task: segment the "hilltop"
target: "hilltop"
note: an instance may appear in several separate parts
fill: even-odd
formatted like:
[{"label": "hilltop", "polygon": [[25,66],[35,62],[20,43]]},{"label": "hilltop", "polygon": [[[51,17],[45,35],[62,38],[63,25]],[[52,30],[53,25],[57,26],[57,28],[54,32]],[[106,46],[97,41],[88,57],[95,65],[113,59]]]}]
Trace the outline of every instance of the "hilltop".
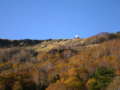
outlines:
[{"label": "hilltop", "polygon": [[38,40],[32,40],[28,39],[22,40],[12,40],[0,39],[0,90],[16,90],[16,88],[20,90],[74,90],[103,90],[101,89],[107,90],[118,89],[120,86],[119,82],[120,80],[120,32],[114,33],[110,33],[104,32],[106,33],[100,33],[96,35],[86,38],[64,39],[60,39]]},{"label": "hilltop", "polygon": [[33,40],[29,39],[19,40],[14,40],[4,39],[0,39],[0,46],[1,50],[5,50],[4,49],[6,50],[8,48],[19,48],[30,49],[37,52],[44,51],[48,51],[55,47],[65,46],[67,49],[68,47],[75,50],[79,51],[83,50],[80,48],[84,48],[84,46],[89,47],[89,46],[93,46],[97,45],[102,42],[118,38],[120,38],[120,32],[114,33],[102,33],[104,32],[100,33],[97,35],[95,35],[91,37],[86,38],[82,38],[66,39],[54,39],[38,40]]}]

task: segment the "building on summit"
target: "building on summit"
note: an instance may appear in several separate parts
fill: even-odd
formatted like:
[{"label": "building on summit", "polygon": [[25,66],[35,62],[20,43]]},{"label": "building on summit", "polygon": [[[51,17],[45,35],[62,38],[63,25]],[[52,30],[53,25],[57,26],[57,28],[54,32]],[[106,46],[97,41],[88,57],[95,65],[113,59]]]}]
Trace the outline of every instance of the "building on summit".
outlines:
[{"label": "building on summit", "polygon": [[77,36],[76,34],[75,39],[79,38],[78,34]]}]

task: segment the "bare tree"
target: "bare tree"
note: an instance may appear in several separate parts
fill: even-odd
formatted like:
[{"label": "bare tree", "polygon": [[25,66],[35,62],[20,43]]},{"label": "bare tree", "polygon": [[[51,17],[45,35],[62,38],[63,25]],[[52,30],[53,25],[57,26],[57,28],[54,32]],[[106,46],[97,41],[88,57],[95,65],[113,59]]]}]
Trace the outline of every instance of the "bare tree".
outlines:
[{"label": "bare tree", "polygon": [[32,78],[33,80],[36,84],[36,90],[41,90],[42,85],[43,86],[47,79],[47,74],[43,72],[42,71],[42,70],[38,68],[39,69],[34,70],[32,73]]}]

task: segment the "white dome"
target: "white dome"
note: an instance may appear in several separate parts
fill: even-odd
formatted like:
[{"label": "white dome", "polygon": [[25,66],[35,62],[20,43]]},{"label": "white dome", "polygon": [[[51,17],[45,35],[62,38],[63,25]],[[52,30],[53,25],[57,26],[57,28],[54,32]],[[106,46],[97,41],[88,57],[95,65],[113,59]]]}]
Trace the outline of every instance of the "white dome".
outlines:
[{"label": "white dome", "polygon": [[78,38],[80,36],[76,35],[75,37]]}]

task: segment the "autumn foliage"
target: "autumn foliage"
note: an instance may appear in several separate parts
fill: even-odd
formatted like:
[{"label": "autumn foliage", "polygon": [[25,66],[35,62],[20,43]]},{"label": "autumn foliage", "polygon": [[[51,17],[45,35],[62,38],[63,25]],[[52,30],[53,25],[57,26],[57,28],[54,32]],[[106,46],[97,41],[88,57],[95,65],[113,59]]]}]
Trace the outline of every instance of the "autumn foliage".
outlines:
[{"label": "autumn foliage", "polygon": [[[110,38],[113,38],[111,34],[105,33],[86,39],[86,45],[98,43],[101,43],[96,46],[86,47],[88,46],[80,46],[80,48],[84,48],[83,50],[79,50],[76,52],[73,48],[68,45],[62,46],[64,45],[59,45],[55,47],[51,50],[47,52],[43,51],[37,53],[37,54],[33,55],[33,51],[32,50],[20,49],[13,50],[11,49],[10,49],[9,53],[7,48],[5,51],[0,51],[0,90],[102,90],[100,89],[111,90],[108,88],[114,88],[115,85],[117,90],[120,85],[119,83],[120,77],[120,39],[118,38],[113,40]],[[93,86],[97,85],[97,89]]]}]

